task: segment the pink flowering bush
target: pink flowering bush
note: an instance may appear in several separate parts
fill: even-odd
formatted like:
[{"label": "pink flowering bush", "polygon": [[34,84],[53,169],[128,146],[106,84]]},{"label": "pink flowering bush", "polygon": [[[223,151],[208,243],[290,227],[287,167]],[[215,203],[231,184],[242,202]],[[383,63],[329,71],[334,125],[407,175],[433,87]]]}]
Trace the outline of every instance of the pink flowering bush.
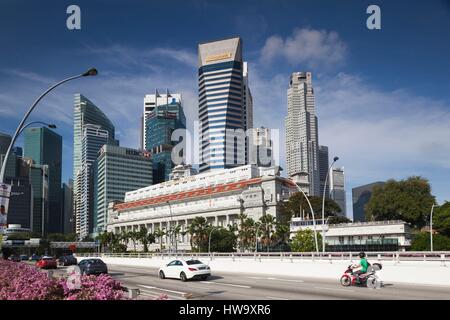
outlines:
[{"label": "pink flowering bush", "polygon": [[62,287],[54,280],[47,277],[47,275],[41,272],[36,268],[23,263],[19,263],[0,259],[0,300],[49,300],[62,299],[64,292]]},{"label": "pink flowering bush", "polygon": [[36,268],[25,263],[14,262],[0,259],[0,300],[117,300],[124,299],[122,286],[119,282],[113,279],[109,275],[91,276],[81,276],[81,283],[80,287],[70,290],[67,285],[67,279],[63,278],[59,279],[48,278],[47,275]]}]

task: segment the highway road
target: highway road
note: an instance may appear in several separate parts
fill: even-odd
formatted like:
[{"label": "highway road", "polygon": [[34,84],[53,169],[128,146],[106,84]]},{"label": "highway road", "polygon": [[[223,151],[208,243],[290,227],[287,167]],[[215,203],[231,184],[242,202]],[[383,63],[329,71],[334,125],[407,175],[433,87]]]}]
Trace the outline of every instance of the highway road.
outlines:
[{"label": "highway road", "polygon": [[110,275],[130,288],[137,288],[141,291],[140,299],[152,299],[163,293],[168,295],[170,299],[219,300],[251,300],[255,299],[262,300],[293,300],[316,299],[444,299],[450,299],[450,287],[444,287],[390,283],[385,283],[385,286],[379,289],[371,289],[360,287],[342,287],[337,280],[266,275],[247,273],[236,273],[212,272],[212,276],[206,281],[193,280],[186,282],[174,279],[158,279],[157,268],[108,265]]}]

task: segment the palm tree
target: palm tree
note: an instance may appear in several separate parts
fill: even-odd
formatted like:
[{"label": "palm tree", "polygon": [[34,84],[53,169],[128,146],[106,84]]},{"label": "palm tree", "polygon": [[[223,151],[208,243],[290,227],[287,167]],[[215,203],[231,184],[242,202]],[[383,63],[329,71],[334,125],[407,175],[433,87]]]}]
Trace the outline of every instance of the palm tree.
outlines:
[{"label": "palm tree", "polygon": [[179,236],[181,230],[181,226],[179,225],[175,225],[177,226],[172,226],[170,231],[172,236],[172,240],[174,241],[175,245],[175,251],[177,251],[178,238],[178,234]]},{"label": "palm tree", "polygon": [[110,235],[105,229],[105,231],[97,235],[96,240],[99,240],[101,249],[101,252],[104,252],[105,247],[109,245],[110,241]]},{"label": "palm tree", "polygon": [[138,232],[138,240],[140,241],[144,248],[143,249],[144,252],[148,252],[148,236],[147,238],[148,231],[146,227],[141,227],[139,231]]},{"label": "palm tree", "polygon": [[275,223],[275,219],[272,215],[268,214],[261,216],[260,220],[262,232],[263,234],[262,241],[267,248],[267,251],[269,251],[269,245],[272,243],[274,230],[273,229]]},{"label": "palm tree", "polygon": [[162,248],[163,242],[162,240],[163,238],[166,234],[165,230],[158,227],[154,232],[154,234],[153,234],[155,238],[159,239],[160,245],[160,252],[162,252]]},{"label": "palm tree", "polygon": [[188,232],[191,236],[190,245],[191,243],[191,248],[197,247],[200,253],[201,249],[206,247],[206,243],[208,239],[208,232],[207,232],[209,225],[207,221],[204,217],[195,217],[190,224],[187,229]]},{"label": "palm tree", "polygon": [[275,226],[275,236],[277,239],[278,240],[284,243],[287,243],[289,239],[290,233],[290,228],[289,224],[281,223],[276,223]]},{"label": "palm tree", "polygon": [[246,215],[242,214],[239,217],[241,221],[238,230],[239,243],[240,243],[241,250],[245,250],[250,248],[255,239],[255,222],[252,218],[248,218]]}]

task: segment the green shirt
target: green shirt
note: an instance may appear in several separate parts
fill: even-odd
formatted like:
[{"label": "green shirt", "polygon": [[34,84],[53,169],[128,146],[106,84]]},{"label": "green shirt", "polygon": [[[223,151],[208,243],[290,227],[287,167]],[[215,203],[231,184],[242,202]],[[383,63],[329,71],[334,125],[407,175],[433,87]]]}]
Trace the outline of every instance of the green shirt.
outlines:
[{"label": "green shirt", "polygon": [[360,260],[360,264],[362,268],[361,269],[361,270],[364,274],[366,272],[368,267],[368,263],[366,259],[367,258],[363,258]]}]

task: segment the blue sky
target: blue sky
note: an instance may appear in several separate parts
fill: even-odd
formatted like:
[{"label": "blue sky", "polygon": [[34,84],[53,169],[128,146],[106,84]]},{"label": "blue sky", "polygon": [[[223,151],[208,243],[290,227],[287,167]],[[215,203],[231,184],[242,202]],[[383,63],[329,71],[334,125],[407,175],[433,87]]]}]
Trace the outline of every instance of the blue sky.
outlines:
[{"label": "blue sky", "polygon": [[[39,1],[1,0],[0,7],[0,131],[12,132],[29,104],[52,82],[94,66],[99,69],[99,76],[75,81],[55,91],[40,104],[30,120],[44,120],[56,123],[64,141],[63,178],[67,180],[72,174],[72,115],[73,93],[81,92],[102,108],[116,125],[121,146],[137,147],[139,143],[139,118],[144,94],[153,92],[156,87],[182,93],[189,128],[197,117],[197,102],[196,55],[197,43],[231,36],[241,36],[244,44],[244,56],[250,67],[250,84],[254,98],[255,125],[281,129],[281,163],[284,167],[284,117],[287,111],[286,94],[290,73],[294,71],[312,71],[316,97],[316,108],[319,119],[319,143],[330,147],[330,156],[339,155],[346,172],[347,206],[351,213],[351,187],[389,178],[399,179],[418,174],[429,179],[439,202],[450,199],[450,35],[450,1],[440,0],[414,3],[408,1],[139,1]],[[75,3],[81,7],[81,30],[69,31],[66,27],[66,7]],[[381,7],[381,30],[367,30],[366,25],[366,7],[375,3]]]}]

